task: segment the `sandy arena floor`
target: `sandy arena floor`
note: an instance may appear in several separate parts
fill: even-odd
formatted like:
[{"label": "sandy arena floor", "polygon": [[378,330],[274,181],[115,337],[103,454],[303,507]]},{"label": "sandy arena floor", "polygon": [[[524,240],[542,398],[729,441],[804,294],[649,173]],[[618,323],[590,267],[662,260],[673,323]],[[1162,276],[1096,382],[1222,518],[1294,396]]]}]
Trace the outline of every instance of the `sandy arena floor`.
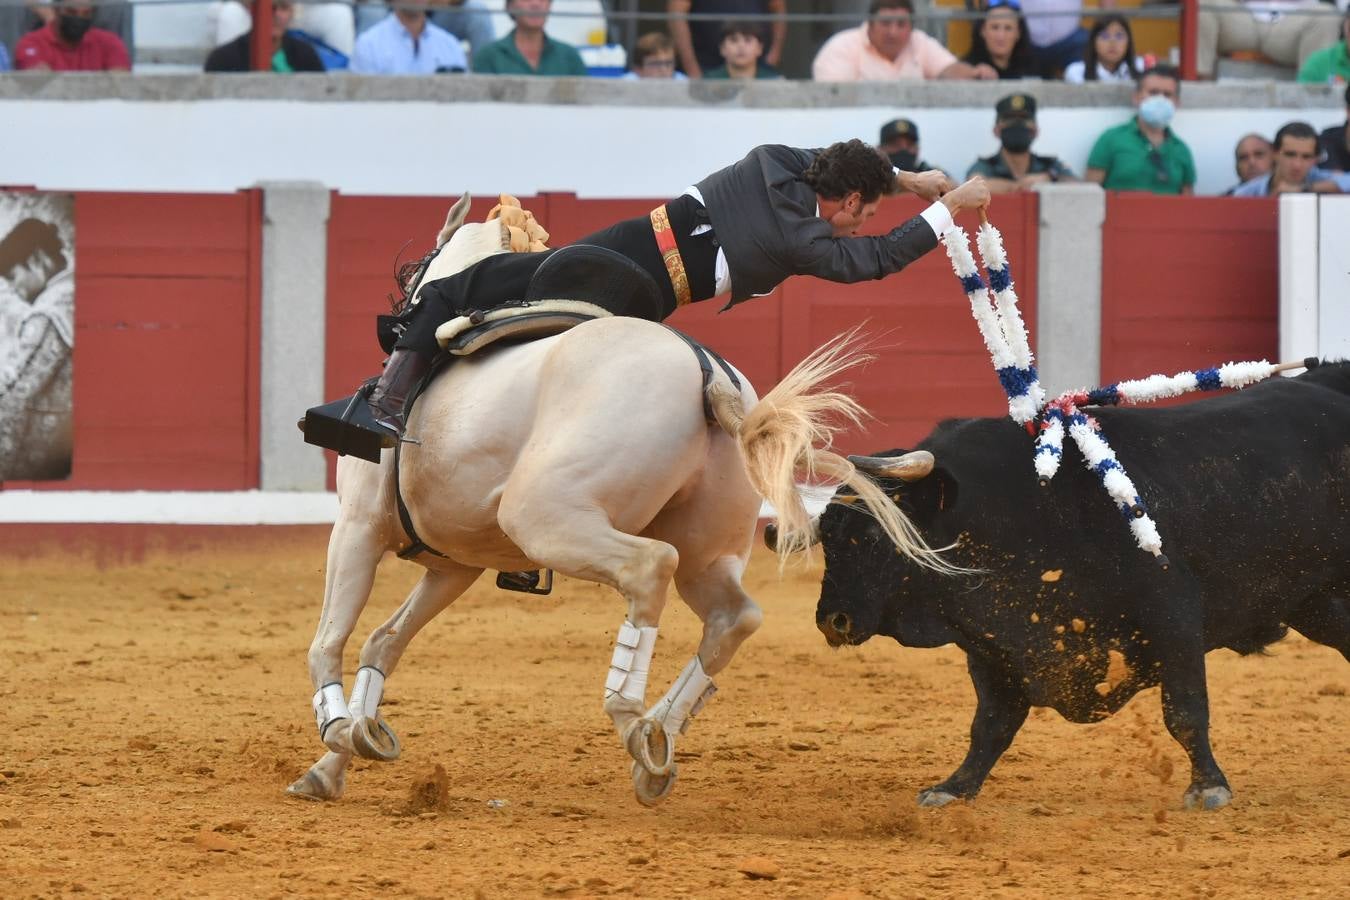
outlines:
[{"label": "sandy arena floor", "polygon": [[[566,580],[549,598],[502,594],[486,578],[417,638],[389,685],[384,712],[403,740],[404,756],[394,764],[355,763],[342,801],[324,806],[290,799],[282,790],[320,755],[304,661],[321,600],[324,534],[301,530],[135,557],[47,552],[0,560],[0,889],[5,897],[95,896],[740,897],[1346,897],[1350,887],[1350,667],[1338,653],[1292,635],[1266,658],[1210,655],[1214,746],[1236,792],[1233,807],[1210,815],[1180,810],[1188,764],[1162,726],[1156,689],[1104,723],[1080,727],[1037,709],[976,802],[932,811],[914,807],[915,792],[949,774],[964,754],[973,694],[958,650],[910,650],[879,640],[853,651],[830,651],[812,625],[819,570],[799,568],[780,580],[767,552],[756,557],[746,582],[767,613],[766,624],[719,680],[721,691],[680,742],[680,783],[661,809],[645,810],[632,799],[626,758],[601,709],[601,686],[623,606],[611,591]],[[658,696],[695,649],[697,622],[675,602],[664,619],[649,697]],[[348,654],[348,685],[361,639],[402,599],[418,570],[388,561]],[[744,867],[777,877],[752,880]]]}]

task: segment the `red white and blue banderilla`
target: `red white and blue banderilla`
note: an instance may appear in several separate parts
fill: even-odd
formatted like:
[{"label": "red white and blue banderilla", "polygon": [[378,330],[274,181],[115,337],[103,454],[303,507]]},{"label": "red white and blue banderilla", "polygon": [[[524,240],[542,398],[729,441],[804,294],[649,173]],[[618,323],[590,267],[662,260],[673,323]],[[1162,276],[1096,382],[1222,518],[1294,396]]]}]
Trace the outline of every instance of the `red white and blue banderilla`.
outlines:
[{"label": "red white and blue banderilla", "polygon": [[1080,407],[1146,403],[1198,390],[1240,389],[1288,369],[1314,367],[1316,359],[1276,365],[1266,361],[1229,363],[1220,367],[1127,381],[1089,390],[1068,391],[1047,403],[1035,366],[1026,330],[1019,311],[1002,236],[983,215],[976,242],[990,279],[987,286],[977,267],[964,229],[954,226],[941,236],[956,275],[970,301],[973,314],[1008,400],[1010,417],[1035,435],[1034,467],[1041,485],[1046,487],[1060,466],[1066,430],[1078,447],[1086,467],[1097,474],[1101,482],[1128,522],[1138,546],[1154,555],[1165,569],[1169,565],[1162,551],[1162,540],[1143,500],[1102,433],[1099,422]]}]

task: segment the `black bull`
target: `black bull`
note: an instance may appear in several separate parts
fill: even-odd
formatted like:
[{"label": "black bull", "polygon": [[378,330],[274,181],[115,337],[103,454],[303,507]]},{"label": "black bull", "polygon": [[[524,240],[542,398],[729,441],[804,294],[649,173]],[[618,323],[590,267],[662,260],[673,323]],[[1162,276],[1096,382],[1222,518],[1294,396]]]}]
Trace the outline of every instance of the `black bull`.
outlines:
[{"label": "black bull", "polygon": [[955,545],[946,558],[979,574],[950,576],[921,569],[896,553],[864,510],[837,495],[818,521],[826,564],[816,622],[832,645],[858,644],[879,633],[913,648],[955,644],[965,651],[977,699],[968,755],[950,777],[918,795],[925,806],[974,797],[1034,705],[1051,707],[1072,722],[1091,722],[1113,714],[1141,689],[1161,684],[1165,726],[1190,757],[1192,775],[1184,805],[1215,808],[1228,804],[1232,794],[1209,745],[1205,653],[1225,647],[1248,655],[1283,637],[1289,627],[1350,657],[1350,363],[1334,363],[1292,379],[1274,379],[1243,391],[1169,409],[1100,409],[1102,429],[1156,519],[1172,567],[1166,571],[1136,545],[1114,503],[1068,443],[1060,471],[1047,487],[1037,485],[1029,434],[1006,418],[944,421],[919,447],[932,453],[936,466],[925,477],[882,482],[934,547]]}]

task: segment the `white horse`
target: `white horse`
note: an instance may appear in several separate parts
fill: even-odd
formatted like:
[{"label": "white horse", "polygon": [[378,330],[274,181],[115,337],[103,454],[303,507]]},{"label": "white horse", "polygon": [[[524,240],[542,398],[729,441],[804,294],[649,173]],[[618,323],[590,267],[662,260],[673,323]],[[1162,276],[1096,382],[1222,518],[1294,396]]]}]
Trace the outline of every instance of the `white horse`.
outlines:
[{"label": "white horse", "polygon": [[[794,469],[804,469],[847,483],[864,496],[901,552],[929,565],[942,565],[883,494],[844,459],[826,450],[834,416],[856,420],[862,410],[849,398],[820,385],[863,358],[838,339],[802,362],[759,403],[744,377],[739,389],[719,370],[707,393],[718,424],[706,421],[699,362],[682,338],[653,321],[613,317],[590,320],[561,334],[528,343],[492,347],[457,361],[419,397],[410,415],[397,480],[418,535],[445,558],[424,553],[415,561],[428,570],[404,602],[365,642],[349,698],[343,692],[342,656],[384,554],[410,545],[396,512],[394,454],[386,449],[379,465],[346,456],[337,465],[338,516],[329,543],[324,602],[308,659],[320,738],[329,751],[287,790],[298,797],[325,800],[341,797],[351,756],[396,759],[399,741],[378,711],[385,680],[416,633],[469,587],[486,568],[505,572],[545,568],[618,589],[628,606],[604,684],[604,706],[629,754],[636,799],[649,806],[665,798],[675,782],[674,739],[715,689],[712,680],[761,622],[761,611],[741,587],[762,496],[779,511],[779,552],[807,545],[812,525],[794,485]],[[704,624],[699,650],[660,701],[646,708],[646,679],[670,580]],[[461,226],[468,202],[459,203],[437,238],[443,248],[421,281],[452,273],[506,245],[501,221]]]}]

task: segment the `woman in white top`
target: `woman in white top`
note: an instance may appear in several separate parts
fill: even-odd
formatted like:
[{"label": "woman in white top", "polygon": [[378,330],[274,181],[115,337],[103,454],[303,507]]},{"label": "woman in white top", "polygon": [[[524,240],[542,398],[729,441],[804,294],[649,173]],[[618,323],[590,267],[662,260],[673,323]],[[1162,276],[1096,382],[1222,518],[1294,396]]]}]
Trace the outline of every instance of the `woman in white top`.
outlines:
[{"label": "woman in white top", "polygon": [[1111,14],[1097,19],[1090,32],[1083,60],[1071,63],[1064,71],[1064,81],[1072,83],[1081,83],[1085,81],[1116,82],[1134,82],[1144,67],[1144,61],[1136,56],[1131,29],[1127,19],[1119,15]]}]

